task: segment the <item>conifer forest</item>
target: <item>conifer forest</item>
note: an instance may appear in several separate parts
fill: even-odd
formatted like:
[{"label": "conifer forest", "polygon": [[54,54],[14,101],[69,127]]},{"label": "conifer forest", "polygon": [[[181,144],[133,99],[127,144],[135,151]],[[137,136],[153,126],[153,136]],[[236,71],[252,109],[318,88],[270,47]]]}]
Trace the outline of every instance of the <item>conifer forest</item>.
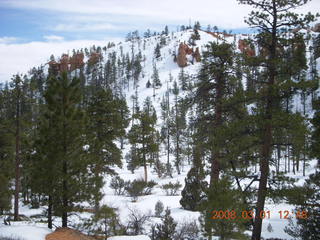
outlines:
[{"label": "conifer forest", "polygon": [[76,240],[80,239],[141,240],[282,240],[287,239],[320,240],[320,34],[319,9],[309,12],[303,10],[305,5],[319,0],[234,0],[234,4],[251,9],[243,19],[247,31],[235,33],[196,20],[175,28],[164,24],[161,31],[132,29],[121,41],[105,41],[104,45],[93,45],[45,56],[47,60],[37,66],[30,66],[27,72],[10,72],[11,78],[0,81],[0,240]]}]

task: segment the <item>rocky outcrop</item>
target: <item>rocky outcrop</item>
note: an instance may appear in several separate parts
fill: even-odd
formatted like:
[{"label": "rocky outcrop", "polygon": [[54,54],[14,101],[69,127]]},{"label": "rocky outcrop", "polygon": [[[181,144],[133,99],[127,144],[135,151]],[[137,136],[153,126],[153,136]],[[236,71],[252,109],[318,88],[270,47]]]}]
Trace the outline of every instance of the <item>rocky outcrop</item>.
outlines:
[{"label": "rocky outcrop", "polygon": [[183,43],[180,43],[178,50],[177,63],[179,67],[186,67],[187,65],[187,55],[190,50],[189,46]]},{"label": "rocky outcrop", "polygon": [[62,72],[66,71],[67,73],[69,70],[69,56],[67,54],[63,54],[60,60],[60,71]]},{"label": "rocky outcrop", "polygon": [[215,38],[221,40],[222,40],[224,39],[220,37],[218,33],[206,31],[205,32],[209,34]]},{"label": "rocky outcrop", "polygon": [[54,231],[56,232],[51,233],[46,236],[45,240],[94,240],[94,238],[92,238],[83,234],[80,232],[79,231],[68,228],[58,228]]},{"label": "rocky outcrop", "polygon": [[315,25],[312,29],[312,31],[316,32],[320,32],[320,23],[319,23],[315,24]]},{"label": "rocky outcrop", "polygon": [[201,56],[199,51],[199,47],[198,46],[193,54],[193,58],[194,58],[196,62],[200,62],[201,60]]},{"label": "rocky outcrop", "polygon": [[70,71],[72,71],[76,69],[78,69],[84,66],[84,54],[82,53],[79,53],[75,54],[71,57],[69,61],[70,63]]},{"label": "rocky outcrop", "polygon": [[251,47],[248,41],[249,40],[245,40],[239,39],[238,43],[238,47],[240,51],[244,54],[249,57],[255,56],[256,55],[255,50],[253,47]]},{"label": "rocky outcrop", "polygon": [[176,58],[176,61],[179,67],[186,67],[188,64],[188,60],[187,55],[191,55],[196,62],[200,62],[201,61],[201,57],[198,46],[195,51],[186,44],[184,43],[180,43],[178,50],[178,54]]},{"label": "rocky outcrop", "polygon": [[90,55],[88,62],[88,64],[93,65],[102,60],[102,56],[101,53],[97,52],[92,52]]},{"label": "rocky outcrop", "polygon": [[80,52],[75,54],[71,57],[70,58],[68,54],[63,54],[58,62],[51,60],[48,64],[51,69],[56,72],[73,71],[80,68],[84,66],[84,54]]}]

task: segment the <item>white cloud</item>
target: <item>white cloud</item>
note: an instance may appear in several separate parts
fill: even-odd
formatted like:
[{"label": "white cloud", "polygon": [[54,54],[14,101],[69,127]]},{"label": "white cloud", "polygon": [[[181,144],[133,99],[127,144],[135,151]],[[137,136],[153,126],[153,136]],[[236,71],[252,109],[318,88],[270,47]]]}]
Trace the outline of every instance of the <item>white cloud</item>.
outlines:
[{"label": "white cloud", "polygon": [[[26,1],[22,0],[4,0],[4,3],[9,6],[27,9],[34,9],[56,11],[62,13],[66,13],[77,16],[80,15],[105,15],[105,20],[111,17],[114,21],[125,16],[128,24],[134,24],[131,17],[141,17],[140,21],[143,21],[146,25],[150,22],[161,24],[171,23],[174,24],[186,24],[190,19],[193,21],[197,20],[213,24],[227,28],[237,28],[246,26],[242,18],[248,13],[249,7],[237,4],[237,0],[197,0],[196,2],[193,0],[163,0],[159,1],[153,0],[107,0],[93,0],[89,1],[85,0],[30,0]],[[89,18],[88,23],[92,22]]]},{"label": "white cloud", "polygon": [[[247,27],[243,20],[246,15],[251,11],[251,7],[246,5],[239,5],[237,0],[174,0],[176,1],[168,0],[97,0],[37,0],[2,0],[2,4],[14,8],[33,9],[54,11],[66,14],[75,19],[70,22],[61,24],[60,23],[54,28],[58,31],[94,31],[115,29],[108,20],[125,22],[129,25],[136,24],[135,17],[140,17],[139,21],[146,25],[151,23],[166,24],[186,24],[190,18],[192,22],[197,20],[224,28],[231,29]],[[313,12],[317,9],[320,9],[320,0],[313,0],[301,8],[300,12]],[[80,20],[81,16],[88,19],[86,23]],[[91,29],[89,25],[95,22]],[[97,15],[101,21],[97,22]]]},{"label": "white cloud", "polygon": [[43,36],[44,39],[48,41],[63,41],[64,39],[64,37],[55,35],[47,35]]},{"label": "white cloud", "polygon": [[54,29],[51,29],[55,31],[68,32],[83,32],[100,31],[107,30],[118,29],[117,27],[111,24],[107,23],[96,23],[92,24],[88,23],[62,23],[64,24],[59,24],[52,28]]},{"label": "white cloud", "polygon": [[12,75],[18,73],[23,74],[27,73],[32,67],[36,67],[47,62],[51,54],[53,54],[57,57],[60,57],[62,53],[67,53],[72,51],[72,49],[79,49],[92,46],[94,45],[103,47],[110,41],[117,42],[123,40],[118,38],[108,38],[108,39],[99,41],[93,40],[60,41],[50,42],[35,42],[16,44],[0,44],[0,56],[2,56],[0,59],[0,82],[10,81]]},{"label": "white cloud", "polygon": [[0,44],[6,44],[11,43],[17,41],[17,38],[13,37],[9,37],[5,36],[6,37],[0,37]]}]

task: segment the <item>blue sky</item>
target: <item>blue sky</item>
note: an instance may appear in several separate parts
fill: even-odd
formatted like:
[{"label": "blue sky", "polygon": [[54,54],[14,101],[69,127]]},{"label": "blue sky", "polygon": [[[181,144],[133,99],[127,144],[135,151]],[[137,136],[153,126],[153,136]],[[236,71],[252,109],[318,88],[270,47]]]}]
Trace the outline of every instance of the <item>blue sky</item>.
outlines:
[{"label": "blue sky", "polygon": [[[220,28],[237,31],[245,31],[246,26],[243,22],[243,17],[247,12],[245,6],[240,6],[233,0],[220,1],[216,0],[180,1],[172,1],[164,0],[159,3],[159,1],[149,0],[95,0],[89,1],[77,0],[0,0],[0,38],[6,43],[10,42],[23,43],[32,41],[57,40],[75,40],[86,39],[103,40],[109,38],[120,38],[125,36],[127,32],[135,30],[142,32],[149,28],[156,31],[161,31],[166,24],[172,30],[176,30],[177,26],[198,20],[205,26],[209,24],[219,26]],[[198,3],[196,7],[193,4]]]},{"label": "blue sky", "polygon": [[[141,34],[149,28],[153,31],[161,31],[167,24],[170,31],[175,31],[179,25],[186,25],[191,21],[192,25],[197,19],[205,28],[208,24],[212,26],[217,25],[220,29],[231,30],[235,32],[247,32],[247,27],[243,20],[251,9],[247,6],[239,5],[236,0],[110,0],[0,0],[0,55],[7,58],[0,58],[0,82],[10,80],[10,76],[18,72],[23,74],[29,69],[46,61],[51,54],[59,55],[67,50],[89,46],[96,44],[105,45],[107,41],[121,41],[129,31],[138,30]],[[301,12],[320,10],[320,0],[314,0],[303,8]]]}]

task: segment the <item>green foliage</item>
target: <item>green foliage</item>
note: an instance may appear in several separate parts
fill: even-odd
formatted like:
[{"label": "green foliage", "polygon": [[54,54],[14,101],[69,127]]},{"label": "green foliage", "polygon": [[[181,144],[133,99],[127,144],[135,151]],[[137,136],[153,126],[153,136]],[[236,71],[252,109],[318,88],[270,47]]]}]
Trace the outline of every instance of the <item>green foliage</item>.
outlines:
[{"label": "green foliage", "polygon": [[320,164],[320,98],[313,103],[315,111],[314,114],[313,118],[311,121],[312,125],[313,123],[313,129],[311,141],[311,156],[319,160],[318,161]]},{"label": "green foliage", "polygon": [[165,184],[164,183],[161,187],[165,192],[167,196],[174,196],[178,195],[178,192],[182,186],[178,180],[176,183],[174,183],[170,181],[169,183]]},{"label": "green foliage", "polygon": [[177,223],[174,220],[171,215],[171,212],[169,208],[168,207],[165,211],[165,214],[163,218],[162,219],[162,223],[156,225],[154,240],[174,240]]},{"label": "green foliage", "polygon": [[188,173],[186,178],[185,179],[185,186],[181,193],[182,197],[180,200],[180,203],[183,208],[187,210],[195,211],[200,210],[200,208],[204,201],[206,197],[206,193],[207,183],[204,179],[204,174],[202,174],[200,169],[196,167],[192,167]]},{"label": "green foliage", "polygon": [[189,78],[188,74],[185,73],[184,68],[181,68],[178,76],[179,84],[181,86],[181,90],[186,91],[184,90],[188,90],[189,84]]},{"label": "green foliage", "polygon": [[153,181],[145,182],[144,180],[140,179],[130,182],[130,181],[126,183],[126,185],[125,189],[128,194],[132,199],[134,202],[137,201],[138,197],[141,196],[146,195],[150,195],[152,191],[152,189],[157,183]]},{"label": "green foliage", "polygon": [[154,55],[156,59],[159,59],[161,56],[161,48],[160,44],[157,44],[154,51]]},{"label": "green foliage", "polygon": [[304,186],[291,189],[291,195],[288,196],[289,203],[296,205],[295,211],[298,215],[296,224],[291,221],[289,225],[285,229],[286,232],[293,237],[298,238],[304,240],[310,239],[315,240],[320,238],[319,225],[320,227],[320,173],[318,168],[316,173],[311,175],[304,185]]},{"label": "green foliage", "polygon": [[9,131],[8,125],[9,116],[5,112],[9,110],[6,105],[8,100],[7,98],[9,93],[10,92],[0,89],[0,110],[3,114],[0,115],[0,183],[1,181],[0,188],[0,215],[6,211],[11,209],[11,196],[12,196],[10,180],[12,179],[13,175],[13,165],[12,161],[13,155],[13,145],[12,136]]},{"label": "green foliage", "polygon": [[125,192],[126,187],[127,183],[121,178],[118,176],[116,176],[112,178],[110,184],[110,188],[112,188],[113,189],[115,194],[118,195],[123,195]]},{"label": "green foliage", "polygon": [[130,164],[133,169],[138,166],[144,166],[145,174],[145,181],[147,181],[147,163],[153,163],[154,159],[153,155],[159,151],[157,136],[157,132],[156,131],[155,126],[157,119],[156,113],[154,108],[152,105],[150,98],[146,98],[144,105],[143,110],[136,113],[135,116],[136,122],[132,126],[128,134],[129,141],[132,145],[131,152],[130,151],[131,156],[131,160]]},{"label": "green foliage", "polygon": [[152,82],[153,89],[154,88],[156,89],[162,86],[159,76],[158,70],[155,63],[153,65],[153,72],[151,76]]},{"label": "green foliage", "polygon": [[121,224],[119,217],[117,213],[117,209],[106,206],[108,205],[104,205],[99,208],[99,209],[92,217],[79,226],[80,227],[84,229],[91,235],[98,237],[104,236],[104,239],[106,239],[110,237],[110,236],[121,235],[125,234],[126,229],[124,228],[126,227]]},{"label": "green foliage", "polygon": [[201,218],[200,218],[205,235],[209,237],[218,236],[222,239],[245,239],[244,230],[245,232],[245,222],[249,221],[241,218],[229,219],[224,218],[220,219],[212,219],[213,215],[213,211],[235,211],[238,217],[243,212],[241,211],[247,210],[247,207],[241,203],[241,193],[237,190],[233,190],[230,178],[226,177],[222,177],[219,181],[215,181],[212,186],[208,189],[206,202],[202,206]]},{"label": "green foliage", "polygon": [[61,214],[62,218],[63,226],[67,227],[68,212],[72,211],[75,204],[92,200],[92,196],[97,194],[96,188],[92,188],[92,184],[96,182],[94,177],[90,175],[88,170],[92,163],[92,159],[88,157],[83,148],[85,144],[84,140],[85,126],[85,115],[79,104],[81,101],[80,83],[78,78],[69,79],[66,73],[64,73],[57,78],[50,78],[47,89],[45,93],[46,104],[44,108],[39,128],[39,132],[34,159],[33,180],[37,184],[36,191],[47,196],[52,196],[54,208],[57,214]]},{"label": "green foliage", "polygon": [[318,35],[314,40],[314,44],[313,42],[314,48],[314,59],[316,59],[320,57],[320,35]]},{"label": "green foliage", "polygon": [[158,200],[155,206],[155,216],[157,217],[161,217],[162,213],[163,213],[164,207],[163,203],[159,200],[159,202]]}]

